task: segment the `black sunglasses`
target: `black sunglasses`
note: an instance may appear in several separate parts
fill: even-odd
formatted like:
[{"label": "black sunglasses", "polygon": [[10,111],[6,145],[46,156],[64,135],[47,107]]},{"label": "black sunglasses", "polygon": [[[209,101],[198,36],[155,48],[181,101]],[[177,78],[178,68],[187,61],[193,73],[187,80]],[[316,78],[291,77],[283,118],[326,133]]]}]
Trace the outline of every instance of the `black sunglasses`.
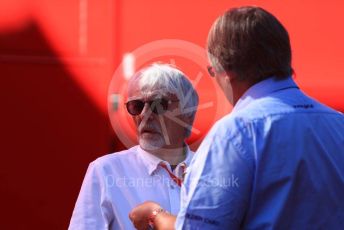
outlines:
[{"label": "black sunglasses", "polygon": [[171,102],[176,102],[179,100],[171,100],[163,98],[158,98],[156,99],[150,100],[148,101],[138,100],[133,100],[129,101],[125,104],[128,112],[130,115],[135,116],[140,115],[143,110],[146,103],[148,103],[150,108],[153,113],[157,114],[161,114],[165,113],[168,109],[169,104],[173,103]]}]

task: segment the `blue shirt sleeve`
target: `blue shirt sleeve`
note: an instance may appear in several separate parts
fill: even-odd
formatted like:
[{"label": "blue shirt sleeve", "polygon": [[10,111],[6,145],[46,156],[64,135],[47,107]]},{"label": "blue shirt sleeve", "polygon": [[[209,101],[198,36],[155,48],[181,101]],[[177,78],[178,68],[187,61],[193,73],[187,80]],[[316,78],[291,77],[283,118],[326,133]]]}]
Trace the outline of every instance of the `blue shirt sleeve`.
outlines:
[{"label": "blue shirt sleeve", "polygon": [[[212,130],[200,147],[193,160],[185,179],[185,183],[182,189],[182,202],[181,210],[177,218],[176,229],[238,229],[244,217],[248,206],[253,179],[254,161],[251,147],[249,141],[242,139],[251,137],[249,128],[225,122],[219,122]],[[247,143],[244,150],[242,147],[243,143]],[[226,128],[229,124],[230,129]]]}]

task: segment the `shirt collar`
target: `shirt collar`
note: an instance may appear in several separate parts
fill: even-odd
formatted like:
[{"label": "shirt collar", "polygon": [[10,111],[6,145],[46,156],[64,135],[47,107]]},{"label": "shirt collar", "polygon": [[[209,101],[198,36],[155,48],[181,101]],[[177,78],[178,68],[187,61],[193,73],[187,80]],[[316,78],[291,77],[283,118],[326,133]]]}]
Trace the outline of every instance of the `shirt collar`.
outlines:
[{"label": "shirt collar", "polygon": [[266,79],[255,84],[248,89],[238,101],[234,107],[232,112],[235,112],[240,110],[244,108],[251,102],[257,99],[265,96],[271,93],[281,90],[291,88],[298,88],[297,84],[296,84],[292,78],[293,77],[289,77],[285,79],[279,79],[275,77],[271,77]]},{"label": "shirt collar", "polygon": [[[168,162],[165,161],[142,149],[139,145],[138,147],[138,153],[147,169],[150,176],[155,170],[156,170],[161,162],[163,162],[167,164],[168,166]],[[179,165],[185,162],[186,166],[189,166],[193,156],[193,152],[190,150],[189,146],[185,144],[186,152],[186,159],[178,164]]]}]

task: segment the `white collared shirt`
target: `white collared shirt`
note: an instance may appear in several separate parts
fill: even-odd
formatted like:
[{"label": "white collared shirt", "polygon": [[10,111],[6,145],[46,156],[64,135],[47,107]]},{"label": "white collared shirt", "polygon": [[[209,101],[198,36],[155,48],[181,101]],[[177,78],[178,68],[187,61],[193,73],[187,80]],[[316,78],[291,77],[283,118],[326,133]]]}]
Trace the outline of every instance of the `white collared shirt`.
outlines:
[{"label": "white collared shirt", "polygon": [[[128,230],[134,228],[128,216],[130,211],[135,207],[145,201],[153,201],[158,203],[167,211],[175,215],[178,213],[180,206],[180,188],[171,178],[165,169],[158,164],[164,163],[169,167],[168,163],[143,150],[138,145],[127,150],[101,157],[97,159],[90,164],[83,182],[73,213],[70,223],[69,230],[75,230],[80,229],[84,230],[89,229],[95,230],[116,229],[123,229]],[[187,147],[186,159],[182,162],[178,164],[173,173],[178,177],[182,177],[183,172],[182,168],[184,163],[188,166],[193,156],[193,152]]]}]

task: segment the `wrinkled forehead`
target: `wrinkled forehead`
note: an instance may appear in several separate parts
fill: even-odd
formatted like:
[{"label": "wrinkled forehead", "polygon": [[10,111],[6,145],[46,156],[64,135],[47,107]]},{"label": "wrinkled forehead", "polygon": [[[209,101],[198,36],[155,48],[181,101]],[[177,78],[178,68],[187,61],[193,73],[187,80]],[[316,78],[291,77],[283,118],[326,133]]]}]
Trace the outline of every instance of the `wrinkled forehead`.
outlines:
[{"label": "wrinkled forehead", "polygon": [[137,80],[133,80],[128,86],[128,99],[143,99],[147,100],[152,99],[159,98],[178,99],[178,97],[174,92],[170,92],[167,87],[163,86],[160,86],[156,84],[154,85],[145,84]]}]

